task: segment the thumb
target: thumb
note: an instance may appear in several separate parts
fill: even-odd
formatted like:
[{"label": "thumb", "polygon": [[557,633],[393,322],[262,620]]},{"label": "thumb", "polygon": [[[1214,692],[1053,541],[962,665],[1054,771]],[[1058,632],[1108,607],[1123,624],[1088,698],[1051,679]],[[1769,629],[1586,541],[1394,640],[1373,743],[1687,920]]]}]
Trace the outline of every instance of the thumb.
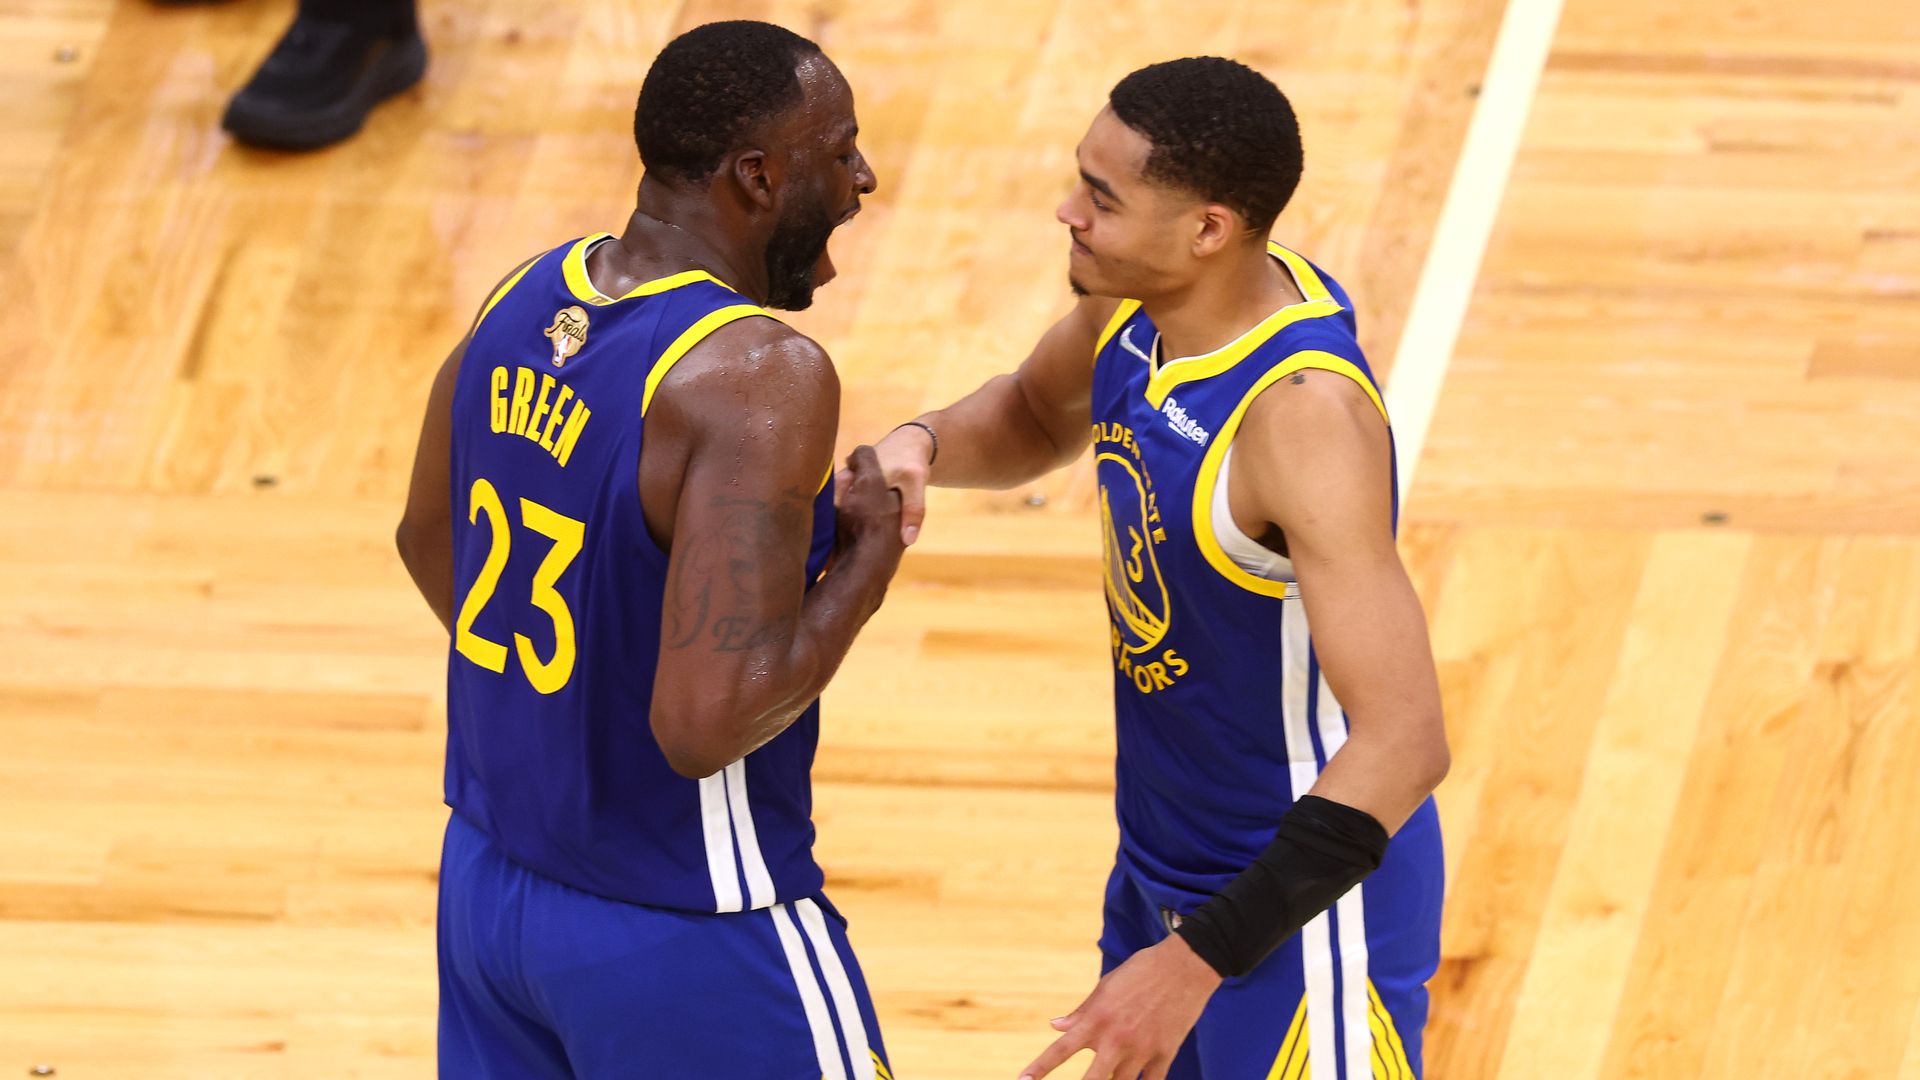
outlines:
[{"label": "thumb", "polygon": [[918,538],[925,515],[925,487],[919,484],[906,484],[899,489],[902,498],[900,515],[902,531],[902,543],[910,547]]}]

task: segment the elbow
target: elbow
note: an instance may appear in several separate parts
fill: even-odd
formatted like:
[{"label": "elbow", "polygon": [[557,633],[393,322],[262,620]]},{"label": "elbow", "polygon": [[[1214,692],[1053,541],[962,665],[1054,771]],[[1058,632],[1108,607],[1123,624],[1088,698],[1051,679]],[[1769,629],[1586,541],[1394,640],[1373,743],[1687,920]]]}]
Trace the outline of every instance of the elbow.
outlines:
[{"label": "elbow", "polygon": [[702,720],[696,715],[668,713],[655,709],[650,723],[655,739],[669,767],[676,774],[687,779],[698,780],[714,775],[732,763],[732,759],[717,745],[720,740],[703,733],[713,732],[714,724]]},{"label": "elbow", "polygon": [[674,773],[689,780],[702,780],[720,772],[729,764],[716,757],[669,751],[663,746],[668,764]]},{"label": "elbow", "polygon": [[[1431,740],[1422,756],[1420,773],[1429,792],[1437,788],[1450,772],[1451,766],[1451,752],[1442,728],[1439,734]],[[1439,729],[1440,725],[1436,723],[1435,728]]]},{"label": "elbow", "polygon": [[395,546],[401,560],[410,572],[416,572],[423,552],[425,539],[418,524],[409,518],[404,518],[397,527],[395,533]]}]

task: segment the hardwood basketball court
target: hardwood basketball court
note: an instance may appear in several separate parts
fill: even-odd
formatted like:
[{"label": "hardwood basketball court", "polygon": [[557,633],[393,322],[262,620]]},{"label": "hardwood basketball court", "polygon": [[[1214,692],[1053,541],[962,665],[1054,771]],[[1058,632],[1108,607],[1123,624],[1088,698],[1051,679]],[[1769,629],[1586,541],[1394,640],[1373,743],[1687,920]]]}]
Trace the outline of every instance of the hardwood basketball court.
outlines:
[{"label": "hardwood basketball court", "polygon": [[[1525,120],[1439,393],[1407,506],[1403,547],[1431,617],[1456,763],[1439,796],[1448,837],[1449,905],[1426,1058],[1431,1077],[1920,1077],[1920,396],[1920,9],[1908,3],[1564,0],[1534,100],[1481,103],[1503,2],[618,3],[422,0],[433,61],[425,82],[336,150],[299,158],[238,148],[217,130],[223,104],[284,26],[291,4],[261,0],[179,7],[129,0],[0,0],[0,331],[0,1072],[50,1063],[64,1079],[431,1076],[445,640],[390,548],[429,375],[497,277],[531,252],[623,221],[638,174],[628,124],[645,64],[675,32],[718,17],[767,17],[819,39],[850,76],[881,189],[834,250],[842,275],[796,323],[830,348],[843,374],[847,447],[1012,365],[1064,304],[1065,240],[1052,218],[1082,129],[1117,77],[1152,60],[1208,52],[1239,56],[1275,77],[1303,115],[1308,178],[1275,234],[1332,269],[1354,294],[1369,355],[1388,368],[1415,295],[1450,267],[1423,268],[1476,107]],[[1093,981],[1100,888],[1112,856],[1110,685],[1086,461],[1030,490],[936,494],[925,537],[828,697],[817,781],[819,853],[862,956],[900,1077],[1011,1078]]]}]

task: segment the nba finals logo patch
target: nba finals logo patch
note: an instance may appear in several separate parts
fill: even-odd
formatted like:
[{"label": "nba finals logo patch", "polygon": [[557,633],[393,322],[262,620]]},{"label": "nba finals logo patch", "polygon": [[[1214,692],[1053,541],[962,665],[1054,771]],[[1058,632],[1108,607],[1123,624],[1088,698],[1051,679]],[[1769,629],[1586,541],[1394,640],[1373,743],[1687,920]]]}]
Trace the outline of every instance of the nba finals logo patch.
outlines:
[{"label": "nba finals logo patch", "polygon": [[588,315],[580,306],[570,306],[556,312],[552,324],[542,332],[553,342],[552,364],[556,367],[560,367],[584,346],[588,329]]}]

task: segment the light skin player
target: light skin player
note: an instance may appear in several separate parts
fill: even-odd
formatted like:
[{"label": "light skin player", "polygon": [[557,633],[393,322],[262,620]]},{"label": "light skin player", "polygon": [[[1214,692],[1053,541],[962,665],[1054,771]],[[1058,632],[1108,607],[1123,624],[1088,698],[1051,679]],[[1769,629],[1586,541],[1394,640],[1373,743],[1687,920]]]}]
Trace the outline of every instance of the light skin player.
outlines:
[{"label": "light skin player", "polygon": [[[1068,229],[1070,279],[1081,299],[1040,340],[1016,371],[995,377],[961,400],[893,431],[876,446],[887,483],[903,491],[903,539],[911,545],[923,526],[926,486],[1003,489],[1025,484],[1080,457],[1090,443],[1094,352],[1123,297],[1138,300],[1161,334],[1160,355],[1191,358],[1221,349],[1276,311],[1304,300],[1294,278],[1269,254],[1264,227],[1252,228],[1240,210],[1148,174],[1151,143],[1108,108],[1098,113],[1076,151],[1078,181],[1055,215]],[[1392,834],[1428,797],[1448,770],[1449,755],[1423,612],[1394,545],[1390,434],[1375,404],[1354,380],[1323,370],[1302,370],[1280,380],[1254,398],[1235,437],[1228,495],[1232,518],[1246,536],[1291,558],[1324,676],[1350,717],[1351,735],[1322,771],[1310,794],[1364,812]],[[1044,1077],[1083,1049],[1095,1054],[1087,1078],[1163,1078],[1223,977],[1176,932],[1109,971],[1077,1008],[1051,1023],[1059,1037],[1019,1074]]]}]

